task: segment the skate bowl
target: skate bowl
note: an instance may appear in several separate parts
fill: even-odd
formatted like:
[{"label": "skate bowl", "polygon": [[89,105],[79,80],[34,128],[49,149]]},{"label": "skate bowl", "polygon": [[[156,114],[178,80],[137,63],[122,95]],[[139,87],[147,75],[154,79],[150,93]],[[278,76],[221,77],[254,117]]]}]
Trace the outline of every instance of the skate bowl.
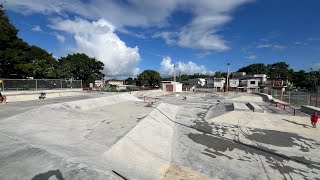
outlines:
[{"label": "skate bowl", "polygon": [[[10,144],[13,150],[10,150],[9,157],[7,157],[8,153],[0,155],[0,159],[5,158],[7,163],[0,165],[4,172],[0,172],[1,177],[9,178],[13,171],[10,167],[21,168],[30,167],[26,169],[29,169],[15,175],[15,179],[27,178],[31,179],[38,175],[39,171],[49,173],[61,173],[66,177],[73,179],[79,179],[79,175],[83,175],[84,178],[106,179],[115,179],[116,175],[111,171],[114,171],[131,179],[157,179],[162,178],[170,166],[173,129],[174,123],[172,122],[179,107],[168,104],[160,104],[156,107],[146,107],[144,102],[128,93],[122,93],[120,94],[43,106],[39,108],[1,120],[0,125],[0,142]],[[61,171],[53,170],[49,167],[59,167]],[[19,164],[14,163],[18,161],[24,162]],[[5,147],[4,151],[9,150]],[[12,140],[17,143],[11,143]],[[42,160],[46,156],[45,161]],[[29,162],[32,166],[28,165]]]}]

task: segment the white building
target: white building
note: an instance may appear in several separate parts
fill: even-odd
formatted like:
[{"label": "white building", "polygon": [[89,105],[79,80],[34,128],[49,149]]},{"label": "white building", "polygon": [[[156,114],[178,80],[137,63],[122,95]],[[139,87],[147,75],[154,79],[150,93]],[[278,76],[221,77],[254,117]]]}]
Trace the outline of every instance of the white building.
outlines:
[{"label": "white building", "polygon": [[162,81],[162,89],[163,91],[176,92],[182,92],[182,83],[180,83],[172,81]]},{"label": "white building", "polygon": [[238,89],[244,89],[244,91],[258,90],[259,89],[259,85],[260,79],[252,78],[243,78],[245,79],[241,79],[240,82]]},{"label": "white building", "polygon": [[222,91],[224,88],[224,86],[226,82],[225,78],[215,78],[213,79],[214,83],[214,88],[216,88],[218,90]]},{"label": "white building", "polygon": [[254,74],[254,78],[255,78],[259,79],[261,83],[265,83],[267,80],[267,75],[265,74]]},{"label": "white building", "polygon": [[230,79],[229,82],[229,87],[233,89],[235,89],[239,86],[240,82],[239,79]]}]

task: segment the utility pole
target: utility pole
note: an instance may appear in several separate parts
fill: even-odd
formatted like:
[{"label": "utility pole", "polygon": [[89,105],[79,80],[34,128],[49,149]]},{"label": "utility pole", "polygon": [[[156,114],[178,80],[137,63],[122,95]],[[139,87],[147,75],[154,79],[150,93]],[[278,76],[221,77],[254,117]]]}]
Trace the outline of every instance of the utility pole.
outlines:
[{"label": "utility pole", "polygon": [[228,92],[229,76],[229,69],[230,63],[227,63],[227,75],[226,88],[226,92]]},{"label": "utility pole", "polygon": [[176,66],[174,66],[174,83],[176,83]]}]

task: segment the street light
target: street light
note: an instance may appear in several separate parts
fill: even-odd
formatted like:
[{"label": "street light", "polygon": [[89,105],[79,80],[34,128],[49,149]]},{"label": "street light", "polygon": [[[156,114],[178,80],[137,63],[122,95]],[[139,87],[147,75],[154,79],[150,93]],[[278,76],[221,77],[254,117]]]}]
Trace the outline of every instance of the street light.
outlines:
[{"label": "street light", "polygon": [[229,69],[230,63],[227,63],[227,75],[226,88],[226,92],[228,92],[228,88],[229,76]]}]

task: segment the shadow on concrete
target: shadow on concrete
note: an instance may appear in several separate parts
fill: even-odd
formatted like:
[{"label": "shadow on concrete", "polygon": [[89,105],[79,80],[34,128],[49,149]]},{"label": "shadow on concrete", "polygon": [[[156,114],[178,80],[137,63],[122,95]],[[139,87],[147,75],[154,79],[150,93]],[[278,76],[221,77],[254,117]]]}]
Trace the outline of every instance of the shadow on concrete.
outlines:
[{"label": "shadow on concrete", "polygon": [[51,170],[47,172],[39,174],[33,177],[32,180],[49,180],[49,178],[51,178],[53,176],[57,177],[56,178],[56,179],[61,180],[65,180],[62,174],[59,169],[55,170]]},{"label": "shadow on concrete", "polygon": [[[295,122],[296,121],[292,121],[285,119],[281,119],[283,120],[290,123],[301,126],[305,128],[309,127],[308,126],[308,125]],[[310,125],[310,127],[311,127],[311,126]]]},{"label": "shadow on concrete", "polygon": [[226,111],[233,111],[234,110],[232,104],[227,104],[229,105],[225,105]]}]

